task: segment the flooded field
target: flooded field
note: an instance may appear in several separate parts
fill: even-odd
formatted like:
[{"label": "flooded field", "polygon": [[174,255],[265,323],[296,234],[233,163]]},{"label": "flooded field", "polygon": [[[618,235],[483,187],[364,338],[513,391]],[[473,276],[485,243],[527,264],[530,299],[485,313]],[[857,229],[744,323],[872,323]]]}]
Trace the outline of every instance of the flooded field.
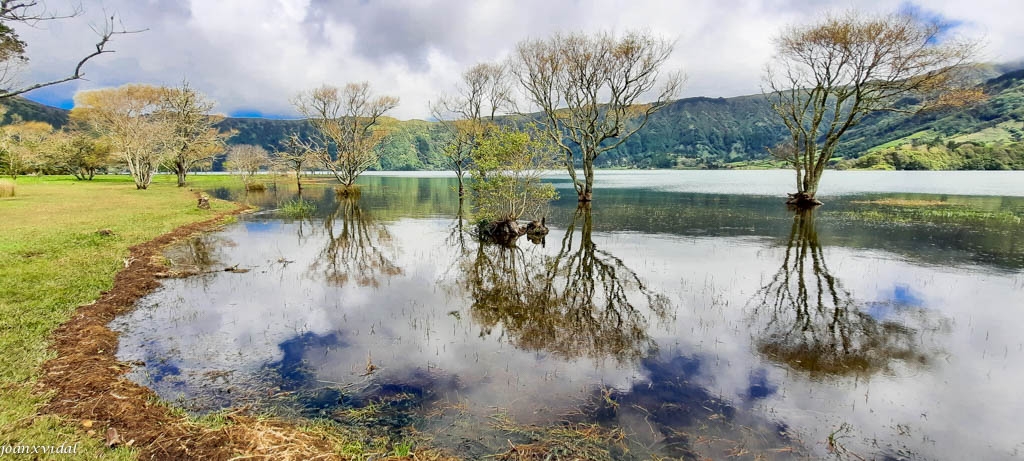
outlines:
[{"label": "flooded field", "polygon": [[[939,176],[900,181],[887,192],[875,183],[860,190],[847,178],[817,211],[796,214],[786,209],[771,183],[760,188],[749,171],[694,191],[672,188],[664,173],[617,173],[600,176],[593,206],[579,209],[570,190],[552,205],[546,222],[552,231],[540,242],[521,238],[514,249],[483,243],[473,238],[468,203],[461,209],[449,177],[364,177],[359,199],[338,198],[330,187],[310,186],[301,193],[283,187],[259,193],[224,188],[211,194],[257,205],[261,211],[223,229],[167,250],[173,271],[192,276],[170,279],[112,326],[121,334],[119,357],[136,365],[130,376],[181,408],[199,415],[239,405],[288,418],[324,419],[365,427],[398,440],[415,435],[466,459],[547,453],[573,453],[587,459],[783,459],[834,455],[847,459],[1013,459],[1024,456],[1024,435],[1017,422],[1024,409],[1024,296],[1024,193],[1007,187],[1007,196],[959,196],[943,192]],[[1024,184],[1020,176],[972,179],[982,190],[999,181]]]}]

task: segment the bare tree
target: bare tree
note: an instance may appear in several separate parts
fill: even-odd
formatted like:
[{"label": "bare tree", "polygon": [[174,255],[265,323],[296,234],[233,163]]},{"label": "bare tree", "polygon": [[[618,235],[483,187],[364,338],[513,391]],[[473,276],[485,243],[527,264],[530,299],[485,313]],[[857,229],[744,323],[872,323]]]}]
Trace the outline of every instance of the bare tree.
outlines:
[{"label": "bare tree", "polygon": [[908,14],[877,16],[850,12],[837,16],[827,16],[816,23],[791,27],[776,38],[777,56],[766,68],[765,79],[772,107],[791,133],[788,142],[795,150],[787,159],[796,172],[798,186],[788,203],[801,207],[820,205],[815,197],[822,174],[842,137],[866,116],[874,112],[908,110],[898,106],[896,101],[909,96],[924,96],[925,102],[911,110],[918,110],[939,104],[962,104],[977,99],[979,93],[958,89],[960,72],[977,49],[977,43],[946,37],[944,24],[929,22]]},{"label": "bare tree", "polygon": [[254,181],[255,177],[261,169],[270,165],[269,155],[265,149],[259,146],[243,144],[229,147],[226,160],[226,168],[235,171],[241,178],[247,190],[258,189],[262,189],[262,185],[257,185]]},{"label": "bare tree", "polygon": [[303,171],[308,168],[310,163],[314,160],[315,156],[309,144],[303,141],[296,133],[292,133],[283,143],[283,149],[276,152],[275,163],[282,168],[294,173],[298,189],[301,193],[302,187],[301,176]]},{"label": "bare tree", "polygon": [[98,36],[94,51],[87,54],[77,63],[70,75],[52,80],[31,84],[21,85],[16,81],[18,72],[28,61],[26,54],[27,43],[23,42],[11,25],[20,23],[34,26],[40,22],[72,18],[81,15],[84,11],[79,7],[75,7],[65,12],[55,12],[48,10],[44,1],[36,0],[0,0],[0,100],[42,88],[84,78],[85,74],[83,68],[87,62],[100,55],[115,52],[107,47],[115,36],[140,32],[143,30],[129,30],[113,15],[105,19],[103,26],[92,28]]},{"label": "bare tree", "polygon": [[446,130],[448,137],[443,150],[445,161],[456,174],[458,181],[458,192],[461,199],[465,194],[464,177],[472,162],[472,154],[478,139],[486,126],[494,122],[496,117],[505,113],[512,108],[511,93],[507,66],[498,64],[482,63],[472,67],[464,73],[454,95],[444,95],[431,105],[431,113]]},{"label": "bare tree", "polygon": [[[672,72],[662,77],[661,68],[674,49],[673,43],[641,32],[631,32],[620,38],[609,33],[556,35],[546,40],[529,40],[519,43],[513,57],[512,71],[522,85],[527,99],[542,111],[548,135],[559,145],[580,202],[592,201],[595,159],[602,153],[617,147],[646,124],[649,116],[666,105],[679,91],[684,81],[682,73]],[[584,176],[581,181],[577,176],[575,165],[576,150],[580,153]],[[647,103],[640,103],[651,96],[653,100]]]},{"label": "bare tree", "polygon": [[168,149],[173,144],[173,127],[165,117],[160,116],[161,105],[164,92],[162,88],[148,85],[128,84],[120,87],[78,92],[75,96],[75,105],[71,112],[72,120],[85,126],[109,140],[115,150],[124,161],[138,189],[147,189],[157,168],[165,159]]},{"label": "bare tree", "polygon": [[[343,185],[342,193],[351,191],[358,176],[378,161],[376,148],[387,134],[378,125],[382,116],[398,104],[398,97],[372,95],[369,83],[348,83],[343,89],[326,85],[300,94],[292,102],[316,129],[317,135],[309,141],[308,149]],[[335,150],[335,156],[331,155],[331,145]]]},{"label": "bare tree", "polygon": [[199,165],[212,162],[213,158],[224,150],[226,141],[233,133],[220,132],[216,124],[223,120],[223,116],[211,115],[215,103],[190,86],[187,82],[183,82],[179,88],[164,88],[161,104],[161,116],[166,117],[173,130],[173,136],[169,155],[166,161],[167,167],[176,173],[178,187],[185,187],[187,173]]}]

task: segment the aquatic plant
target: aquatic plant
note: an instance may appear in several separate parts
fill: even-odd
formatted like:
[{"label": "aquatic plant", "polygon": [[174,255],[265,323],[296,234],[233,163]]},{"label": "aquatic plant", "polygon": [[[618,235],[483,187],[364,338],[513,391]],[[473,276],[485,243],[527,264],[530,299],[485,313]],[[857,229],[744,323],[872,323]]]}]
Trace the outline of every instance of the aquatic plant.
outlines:
[{"label": "aquatic plant", "polygon": [[279,208],[281,213],[285,216],[294,219],[299,219],[311,216],[315,213],[316,209],[315,203],[298,198],[281,203]]}]

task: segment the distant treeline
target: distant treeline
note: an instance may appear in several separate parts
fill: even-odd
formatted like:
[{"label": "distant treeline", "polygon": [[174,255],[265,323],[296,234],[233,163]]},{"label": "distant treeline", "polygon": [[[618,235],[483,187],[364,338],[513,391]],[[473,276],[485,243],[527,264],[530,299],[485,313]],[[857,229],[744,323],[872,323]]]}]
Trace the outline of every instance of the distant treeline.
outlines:
[{"label": "distant treeline", "polygon": [[[911,169],[1024,169],[1024,70],[1016,70],[991,78],[980,85],[988,96],[988,100],[972,108],[914,114],[884,113],[870,116],[859,126],[854,128],[839,149],[832,165],[841,168]],[[597,158],[596,166],[626,168],[722,168],[760,161],[768,157],[767,149],[786,139],[787,131],[761,94],[728,98],[689,98],[677,100],[652,116],[645,127],[619,147]],[[388,120],[384,125],[391,135],[379,147],[380,160],[375,170],[438,170],[444,168],[442,152],[445,131],[436,123],[418,120],[402,121]],[[236,131],[228,144],[255,144],[273,152],[282,148],[282,143],[292,132],[307,137],[313,130],[306,121],[251,118],[228,118],[219,123],[222,129]],[[57,128],[67,123],[67,111],[12,97],[8,102],[8,119],[15,114],[25,120],[45,121]],[[222,169],[223,161],[222,157],[214,163],[214,170]]]}]

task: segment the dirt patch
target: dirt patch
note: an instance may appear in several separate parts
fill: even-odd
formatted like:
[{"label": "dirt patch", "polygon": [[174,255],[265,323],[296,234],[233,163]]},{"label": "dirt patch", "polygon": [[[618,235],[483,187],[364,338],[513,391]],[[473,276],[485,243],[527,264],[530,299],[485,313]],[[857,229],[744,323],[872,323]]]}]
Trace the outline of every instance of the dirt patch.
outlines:
[{"label": "dirt patch", "polygon": [[93,303],[79,307],[73,317],[54,331],[50,337],[56,357],[43,365],[38,387],[40,393],[54,393],[51,401],[40,411],[59,415],[79,422],[87,433],[106,438],[109,445],[120,444],[136,447],[140,459],[202,459],[221,460],[244,454],[246,458],[283,459],[335,459],[331,443],[324,438],[302,432],[284,422],[257,418],[239,413],[226,415],[225,424],[216,428],[200,425],[174,412],[149,389],[127,380],[124,375],[130,366],[117,360],[118,336],[106,326],[118,315],[133,309],[136,301],[159,286],[156,276],[167,270],[162,261],[162,248],[176,241],[216,227],[227,217],[244,212],[248,208],[239,208],[208,220],[184,226],[148,242],[132,247],[124,269],[115,276],[113,287]]}]

